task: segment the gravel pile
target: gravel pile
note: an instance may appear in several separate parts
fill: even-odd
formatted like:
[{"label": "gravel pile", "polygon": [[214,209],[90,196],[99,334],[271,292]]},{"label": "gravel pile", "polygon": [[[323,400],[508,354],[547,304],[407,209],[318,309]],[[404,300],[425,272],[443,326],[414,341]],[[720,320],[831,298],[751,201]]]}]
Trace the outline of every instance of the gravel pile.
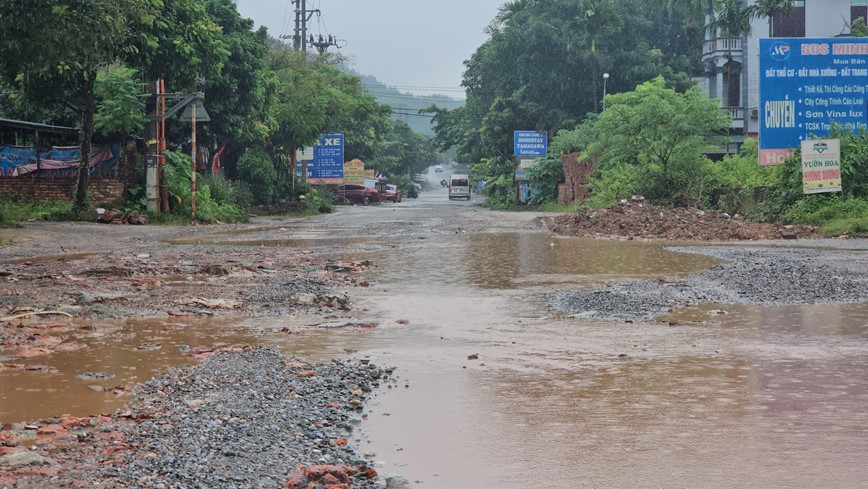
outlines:
[{"label": "gravel pile", "polygon": [[361,422],[361,406],[381,382],[388,382],[391,369],[384,370],[361,360],[309,366],[293,358],[284,357],[272,349],[258,348],[243,352],[214,355],[197,367],[176,370],[140,385],[131,417],[140,421],[118,427],[132,451],[125,456],[122,463],[99,469],[101,479],[115,480],[120,487],[181,488],[282,488],[293,475],[298,479],[306,466],[332,465],[344,468],[352,489],[386,487],[366,461],[347,444],[355,424]]},{"label": "gravel pile", "polygon": [[660,278],[656,280],[620,283],[596,290],[558,291],[547,296],[549,306],[558,311],[573,313],[582,317],[631,321],[648,321],[676,307],[685,307],[702,303],[782,305],[795,304],[835,304],[868,302],[868,258],[864,252],[799,249],[708,247],[669,247],[672,252],[701,253],[728,261],[702,273],[681,279]]}]

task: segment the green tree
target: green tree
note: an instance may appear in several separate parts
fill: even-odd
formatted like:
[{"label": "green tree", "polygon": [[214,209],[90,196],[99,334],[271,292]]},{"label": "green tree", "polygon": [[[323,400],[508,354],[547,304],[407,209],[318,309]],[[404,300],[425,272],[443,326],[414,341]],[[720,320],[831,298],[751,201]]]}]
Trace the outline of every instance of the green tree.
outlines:
[{"label": "green tree", "polygon": [[[512,186],[512,135],[515,130],[525,129],[546,130],[551,135],[573,128],[588,114],[598,111],[602,93],[602,74],[608,72],[607,93],[615,93],[632,89],[638,84],[662,75],[671,87],[684,91],[692,84],[685,73],[697,70],[699,63],[696,46],[701,44],[701,29],[685,34],[682,20],[688,16],[686,4],[669,5],[648,0],[550,0],[545,2],[515,0],[504,5],[488,29],[489,39],[466,61],[463,82],[467,95],[465,107],[450,112],[432,107],[436,143],[441,150],[455,148],[457,162],[474,165],[475,177]],[[502,195],[508,196],[512,193],[504,188]]]},{"label": "green tree", "polygon": [[274,164],[268,154],[262,148],[250,148],[241,157],[238,162],[238,175],[239,179],[249,184],[251,190],[253,194],[254,203],[259,204],[267,204],[274,201],[277,179]]},{"label": "green tree", "polygon": [[858,17],[852,21],[851,26],[851,37],[868,37],[868,26],[864,17]]},{"label": "green tree", "polygon": [[121,66],[99,74],[94,87],[95,95],[98,101],[97,106],[97,111],[94,118],[94,130],[105,138],[126,138],[129,134],[139,134],[145,125],[145,104],[138,75],[134,70]]},{"label": "green tree", "polygon": [[268,57],[268,36],[265,27],[253,31],[253,21],[241,17],[233,0],[205,0],[205,9],[208,14],[221,29],[221,40],[230,54],[224,63],[221,71],[206,78],[204,85],[207,109],[212,121],[205,125],[202,135],[203,140],[219,145],[228,143],[235,148],[242,148],[248,145],[267,140],[276,124],[269,116],[266,69]]},{"label": "green tree", "polygon": [[796,8],[796,4],[795,0],[757,0],[755,4],[746,9],[751,13],[751,18],[767,18],[769,26],[769,37],[774,37],[774,21],[776,17],[790,13]]},{"label": "green tree", "polygon": [[207,80],[219,74],[230,53],[228,48],[222,37],[222,29],[206,11],[204,0],[147,0],[139,3],[149,3],[157,8],[155,21],[146,28],[139,31],[127,58],[130,66],[142,67],[145,80],[166,79],[167,91],[189,91],[197,89],[200,81]]},{"label": "green tree", "polygon": [[707,189],[704,179],[707,173],[702,166],[710,162],[702,155],[711,144],[711,136],[725,133],[730,123],[728,113],[696,87],[681,94],[666,87],[662,77],[638,86],[635,91],[606,96],[607,109],[598,118],[592,119],[579,129],[584,133],[577,137],[589,142],[583,150],[586,156],[596,161],[598,174],[604,176],[608,171],[625,166],[637,167],[645,196],[660,202],[683,205],[697,205]]},{"label": "green tree", "polygon": [[89,173],[88,162],[97,108],[95,86],[100,70],[115,64],[124,56],[132,53],[135,36],[153,22],[158,0],[80,0],[76,1],[36,0],[11,0],[0,3],[0,72],[6,81],[33,103],[61,102],[75,110],[81,130],[81,163],[77,172],[75,205],[79,208],[85,207]]}]

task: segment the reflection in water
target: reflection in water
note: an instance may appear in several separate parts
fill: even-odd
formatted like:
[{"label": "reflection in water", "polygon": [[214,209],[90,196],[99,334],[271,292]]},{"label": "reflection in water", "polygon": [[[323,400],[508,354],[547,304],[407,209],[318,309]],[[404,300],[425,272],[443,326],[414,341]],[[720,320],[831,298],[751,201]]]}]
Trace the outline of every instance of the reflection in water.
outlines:
[{"label": "reflection in water", "polygon": [[561,238],[539,233],[462,234],[436,242],[425,242],[423,248],[414,253],[390,254],[382,257],[383,281],[390,282],[400,281],[407,270],[418,270],[432,286],[472,286],[484,289],[507,289],[561,283],[583,283],[592,280],[686,274],[703,270],[719,261],[702,255],[667,252],[662,245],[634,242]]},{"label": "reflection in water", "polygon": [[[19,370],[0,369],[0,422],[17,422],[65,414],[85,416],[114,411],[126,402],[128,396],[111,392],[117,387],[126,388],[130,384],[147,380],[173,366],[191,365],[198,361],[190,354],[198,348],[253,343],[252,337],[226,329],[226,324],[214,319],[177,321],[159,320],[128,321],[122,328],[97,328],[106,332],[94,333],[88,328],[80,329],[67,341],[85,344],[86,348],[25,359],[13,359],[6,363],[21,363],[29,365],[47,365],[57,370],[53,372],[23,372]],[[101,374],[94,377],[84,374]]]},{"label": "reflection in water", "polygon": [[[397,366],[398,388],[382,388],[368,411],[362,450],[375,452],[381,473],[399,472],[424,488],[697,487],[861,487],[868,478],[868,329],[868,305],[773,307],[708,305],[674,313],[665,323],[629,324],[552,316],[527,299],[528,290],[564,283],[574,286],[593,281],[691,273],[716,262],[703,256],[669,253],[656,244],[554,238],[541,234],[501,234],[463,235],[409,242],[375,259],[376,267],[367,273],[371,288],[354,290],[357,317],[378,323],[378,328],[315,329],[299,318],[256,318],[222,324],[216,321],[131,323],[104,345],[85,339],[92,348],[34,361],[58,367],[58,374],[0,374],[0,420],[58,414],[58,405],[72,414],[108,411],[115,397],[86,390],[89,384],[112,386],[147,377],[166,366],[191,362],[178,347],[259,341],[279,345],[283,351],[316,361],[349,355],[366,355],[380,365]],[[83,371],[108,371],[118,376],[104,381],[82,381],[73,376]],[[141,351],[138,345],[160,342],[161,350]],[[255,341],[238,331],[242,328],[259,332]]]},{"label": "reflection in water", "polygon": [[[395,362],[412,387],[383,395],[364,428],[386,471],[398,471],[429,488],[490,487],[857,487],[868,477],[868,469],[862,461],[868,452],[868,343],[868,304],[839,306],[750,307],[713,305],[682,312],[668,319],[674,324],[635,325],[543,316],[524,297],[527,286],[635,276],[686,273],[714,263],[704,257],[670,254],[653,244],[551,239],[545,236],[491,235],[455,238],[448,244],[401,256],[388,256],[372,274],[390,293],[374,297],[369,307],[384,317],[409,317],[411,327],[387,349],[370,337],[368,350]],[[395,272],[413,264],[425,279],[408,282]],[[497,290],[497,294],[481,298],[478,289]],[[465,360],[468,354],[479,354],[479,361]]]}]

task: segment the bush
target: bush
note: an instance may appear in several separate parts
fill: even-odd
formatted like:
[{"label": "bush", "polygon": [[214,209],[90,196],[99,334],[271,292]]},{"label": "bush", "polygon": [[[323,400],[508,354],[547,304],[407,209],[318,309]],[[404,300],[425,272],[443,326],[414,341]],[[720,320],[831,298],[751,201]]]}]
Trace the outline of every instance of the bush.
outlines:
[{"label": "bush", "polygon": [[237,164],[237,170],[238,178],[249,185],[253,195],[253,203],[258,204],[269,204],[275,201],[277,184],[277,175],[272,161],[266,152],[259,148],[250,148],[242,155]]},{"label": "bush", "polygon": [[[197,219],[206,222],[246,222],[249,218],[246,208],[237,203],[240,193],[230,192],[227,185],[222,182],[217,182],[219,197],[213,198],[211,185],[216,180],[205,178],[202,185],[197,185],[196,203],[197,207]],[[191,197],[192,163],[189,156],[178,152],[166,151],[167,160],[166,171],[171,213],[176,216],[184,218],[192,217],[191,212]],[[175,222],[166,217],[151,216],[156,217],[155,222]]]},{"label": "bush", "polygon": [[317,213],[333,213],[336,208],[337,198],[325,185],[321,185],[316,188],[309,188],[308,192],[305,195],[308,210]]},{"label": "bush", "polygon": [[198,181],[200,188],[209,187],[211,198],[216,202],[222,204],[232,204],[242,209],[249,209],[253,201],[253,194],[249,186],[244,182],[228,180],[219,175],[209,175],[198,176]]},{"label": "bush", "polygon": [[845,235],[862,235],[868,232],[868,199],[860,198],[842,198],[838,194],[810,195],[797,202],[786,210],[782,217],[785,222],[818,226],[822,228],[824,234],[830,236]]},{"label": "bush", "polygon": [[868,199],[843,199],[837,194],[824,194],[820,195],[810,195],[799,201],[787,209],[783,214],[784,221],[791,223],[806,224],[818,226],[836,219],[847,219],[864,217],[868,216]]}]

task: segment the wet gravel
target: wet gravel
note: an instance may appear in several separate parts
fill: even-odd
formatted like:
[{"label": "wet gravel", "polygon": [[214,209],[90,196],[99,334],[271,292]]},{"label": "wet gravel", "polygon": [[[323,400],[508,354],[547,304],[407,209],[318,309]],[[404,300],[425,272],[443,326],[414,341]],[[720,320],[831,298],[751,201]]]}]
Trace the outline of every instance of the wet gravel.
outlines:
[{"label": "wet gravel", "polygon": [[340,361],[308,366],[293,357],[285,357],[273,349],[257,348],[247,351],[214,355],[196,367],[176,370],[140,385],[130,417],[141,421],[119,425],[117,429],[124,433],[124,443],[132,447],[121,463],[98,469],[98,480],[114,480],[114,487],[187,488],[234,488],[281,487],[301,467],[321,464],[347,466],[353,469],[351,488],[386,487],[386,479],[361,473],[370,464],[352,448],[351,433],[362,420],[362,406],[381,382],[389,382],[389,372],[362,360]]},{"label": "wet gravel", "polygon": [[601,289],[585,290],[560,290],[546,296],[548,305],[555,310],[589,318],[630,321],[648,321],[675,308],[707,303],[777,305],[859,303],[868,301],[868,252],[804,249],[711,247],[667,247],[669,251],[709,255],[726,261],[700,274],[683,277],[670,277],[613,284]]}]

